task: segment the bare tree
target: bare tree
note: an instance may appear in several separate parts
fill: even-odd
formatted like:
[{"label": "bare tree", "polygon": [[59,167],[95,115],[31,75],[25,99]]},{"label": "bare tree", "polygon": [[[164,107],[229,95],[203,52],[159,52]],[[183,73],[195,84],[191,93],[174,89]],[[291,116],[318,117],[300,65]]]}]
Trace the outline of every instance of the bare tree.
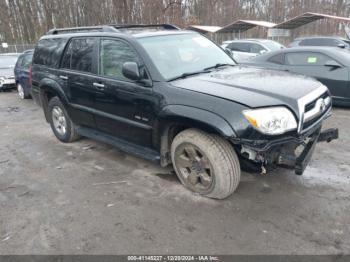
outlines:
[{"label": "bare tree", "polygon": [[[0,0],[0,40],[10,43],[35,43],[42,34],[55,27],[66,27],[118,23],[116,24],[135,23],[172,23],[182,27],[191,24],[214,25],[222,26],[239,19],[264,20],[278,23],[305,12],[316,12],[348,17],[350,13],[350,0],[344,0],[98,0],[25,0]],[[292,31],[294,35],[308,35],[312,34],[325,35],[343,35],[343,27],[334,21],[325,21],[321,20]],[[267,32],[256,30],[247,31],[247,36],[261,36]]]}]

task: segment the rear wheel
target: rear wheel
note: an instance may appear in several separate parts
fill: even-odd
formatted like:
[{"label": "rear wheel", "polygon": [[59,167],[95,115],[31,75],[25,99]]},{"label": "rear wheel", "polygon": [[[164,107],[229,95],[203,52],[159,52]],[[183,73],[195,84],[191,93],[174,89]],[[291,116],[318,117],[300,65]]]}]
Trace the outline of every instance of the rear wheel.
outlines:
[{"label": "rear wheel", "polygon": [[239,183],[241,170],[238,158],[233,148],[227,141],[216,135],[211,135],[196,129],[188,129],[178,134],[173,141],[171,148],[172,161],[176,172],[180,180],[184,186],[192,191],[208,197],[220,199],[226,198],[234,192]]},{"label": "rear wheel", "polygon": [[67,143],[72,142],[80,138],[76,131],[76,127],[69,117],[66,110],[64,106],[58,97],[54,97],[49,101],[48,108],[50,124],[53,131],[56,137],[62,142]]}]

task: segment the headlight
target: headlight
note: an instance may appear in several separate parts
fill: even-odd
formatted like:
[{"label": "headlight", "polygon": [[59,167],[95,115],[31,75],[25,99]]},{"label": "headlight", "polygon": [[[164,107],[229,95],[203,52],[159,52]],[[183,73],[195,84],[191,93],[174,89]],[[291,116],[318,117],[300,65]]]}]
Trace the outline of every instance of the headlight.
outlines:
[{"label": "headlight", "polygon": [[243,113],[245,117],[254,128],[261,132],[265,134],[272,135],[278,135],[297,128],[297,123],[294,116],[291,111],[284,107],[271,107],[273,108],[268,108],[249,110],[244,110]]}]

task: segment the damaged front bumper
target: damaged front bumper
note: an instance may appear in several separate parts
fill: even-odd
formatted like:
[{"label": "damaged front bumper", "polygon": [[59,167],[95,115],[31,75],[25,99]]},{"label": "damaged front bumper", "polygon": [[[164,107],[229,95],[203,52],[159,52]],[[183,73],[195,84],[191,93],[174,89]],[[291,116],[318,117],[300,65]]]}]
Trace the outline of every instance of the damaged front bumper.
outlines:
[{"label": "damaged front bumper", "polygon": [[[255,141],[249,140],[243,141],[241,140],[239,144],[240,146],[239,152],[243,166],[249,166],[249,169],[259,170],[264,173],[268,170],[279,166],[291,169],[294,169],[297,175],[302,175],[312,156],[317,143],[325,141],[328,142],[338,138],[338,129],[333,128],[321,131],[321,126],[314,128],[301,136],[293,137],[286,137],[270,141]],[[237,141],[232,142],[237,145]]]}]

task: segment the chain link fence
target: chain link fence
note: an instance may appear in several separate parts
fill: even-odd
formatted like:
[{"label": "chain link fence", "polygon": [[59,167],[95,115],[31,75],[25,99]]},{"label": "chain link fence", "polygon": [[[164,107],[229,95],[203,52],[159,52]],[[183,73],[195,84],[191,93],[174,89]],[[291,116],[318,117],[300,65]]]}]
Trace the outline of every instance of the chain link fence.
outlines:
[{"label": "chain link fence", "polygon": [[21,53],[26,50],[30,49],[34,49],[35,45],[36,44],[25,44],[9,45],[6,47],[5,47],[0,44],[0,53]]}]

